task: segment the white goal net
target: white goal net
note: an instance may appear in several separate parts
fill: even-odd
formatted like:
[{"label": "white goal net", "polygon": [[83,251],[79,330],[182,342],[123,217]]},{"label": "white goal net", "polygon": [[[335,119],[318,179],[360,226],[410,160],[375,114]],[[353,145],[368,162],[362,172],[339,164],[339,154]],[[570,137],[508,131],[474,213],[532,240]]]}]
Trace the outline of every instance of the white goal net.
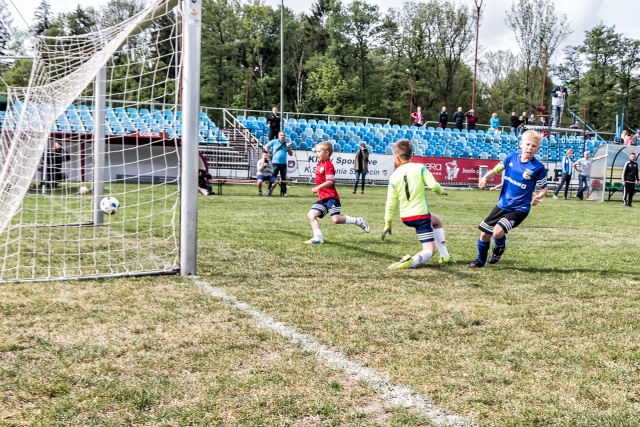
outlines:
[{"label": "white goal net", "polygon": [[[182,18],[176,0],[155,0],[139,13],[117,26],[74,37],[44,37],[39,40],[28,88],[9,88],[9,106],[0,120],[0,236],[0,282],[51,280],[177,272],[179,265],[179,212],[180,144],[182,120],[179,102],[180,48],[179,24]],[[99,204],[106,196],[120,204],[103,211]]]}]

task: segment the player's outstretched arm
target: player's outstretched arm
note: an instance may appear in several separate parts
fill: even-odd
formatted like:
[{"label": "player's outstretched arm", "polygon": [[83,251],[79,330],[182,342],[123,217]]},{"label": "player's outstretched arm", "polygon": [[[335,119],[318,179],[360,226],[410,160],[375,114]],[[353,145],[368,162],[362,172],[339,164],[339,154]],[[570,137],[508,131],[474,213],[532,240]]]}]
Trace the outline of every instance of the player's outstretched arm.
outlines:
[{"label": "player's outstretched arm", "polygon": [[539,193],[536,196],[535,193],[531,203],[532,206],[535,206],[543,201],[546,196],[548,189],[548,187],[544,187],[546,188],[541,189]]},{"label": "player's outstretched arm", "polygon": [[504,171],[505,167],[501,160],[493,169],[489,171],[479,180],[478,187],[481,189],[485,187],[488,180],[496,176]]}]

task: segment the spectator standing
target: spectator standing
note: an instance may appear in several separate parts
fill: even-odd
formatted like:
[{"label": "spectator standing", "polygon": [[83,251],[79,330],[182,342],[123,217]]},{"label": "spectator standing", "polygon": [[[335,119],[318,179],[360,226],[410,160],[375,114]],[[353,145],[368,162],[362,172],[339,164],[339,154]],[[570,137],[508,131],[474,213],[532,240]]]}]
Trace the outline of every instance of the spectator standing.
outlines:
[{"label": "spectator standing", "polygon": [[476,125],[478,120],[473,109],[472,109],[466,114],[467,122],[467,130],[475,130]]},{"label": "spectator standing", "polygon": [[569,200],[568,195],[568,191],[571,179],[572,172],[573,168],[573,149],[568,149],[565,156],[562,161],[561,166],[562,170],[561,180],[554,192],[553,199],[558,200],[558,193],[563,186],[565,186],[564,193],[564,200]]},{"label": "spectator standing", "polygon": [[63,163],[70,160],[70,156],[59,142],[55,142],[53,148],[49,149],[45,152],[45,186],[51,188],[57,188],[59,183],[65,180],[65,174],[62,170]]},{"label": "spectator standing", "polygon": [[439,123],[439,127],[443,129],[443,130],[447,127],[448,119],[447,107],[443,106],[438,118]]},{"label": "spectator standing", "polygon": [[624,164],[622,171],[622,180],[624,185],[623,192],[623,207],[632,207],[632,201],[635,191],[635,185],[640,184],[638,172],[638,165],[636,161],[636,154],[632,152],[629,156],[629,160]]},{"label": "spectator standing", "polygon": [[636,145],[634,146],[640,145],[640,129],[637,129],[635,134],[633,137],[632,141],[632,145]]},{"label": "spectator standing", "polygon": [[455,124],[455,128],[462,131],[465,115],[462,110],[462,107],[458,107],[457,111],[455,112],[453,116],[453,120]]},{"label": "spectator standing", "polygon": [[515,111],[511,113],[510,122],[510,131],[513,135],[517,136],[519,131],[518,130],[519,127],[521,123]]},{"label": "spectator standing", "polygon": [[262,196],[262,186],[263,182],[268,181],[267,196],[271,196],[273,191],[277,184],[277,178],[273,176],[273,168],[267,151],[263,151],[261,159],[257,163],[257,174],[258,196]]},{"label": "spectator standing", "polygon": [[490,121],[490,126],[498,136],[500,133],[500,120],[497,115],[497,113],[493,112]]},{"label": "spectator standing", "polygon": [[529,117],[528,121],[527,119],[527,125],[531,126],[535,126],[536,122],[535,116],[536,115],[532,114]]},{"label": "spectator standing", "polygon": [[364,194],[365,184],[365,178],[368,171],[368,161],[369,153],[365,142],[361,142],[359,151],[356,153],[354,161],[354,169],[356,176],[353,192],[351,193],[355,194],[357,189],[359,179],[361,179],[361,194]]},{"label": "spectator standing", "polygon": [[424,117],[420,106],[418,106],[416,111],[410,114],[413,119],[413,125],[417,127],[419,127],[423,125]]},{"label": "spectator standing", "polygon": [[275,139],[280,131],[281,119],[280,115],[278,113],[278,108],[274,106],[271,113],[267,116],[267,122],[269,129],[268,139],[271,141]]},{"label": "spectator standing", "polygon": [[524,125],[526,125],[528,120],[527,116],[527,112],[523,112],[519,118],[520,124],[518,128],[518,134],[521,135],[524,131]]},{"label": "spectator standing", "polygon": [[286,143],[285,140],[286,133],[282,131],[278,133],[278,138],[271,141],[265,146],[265,150],[270,153],[273,165],[273,176],[277,178],[279,174],[281,180],[280,185],[280,190],[281,196],[286,197],[287,195],[287,188],[286,184],[287,176],[287,154],[293,155],[293,152],[291,148],[291,143]]},{"label": "spectator standing", "polygon": [[552,91],[552,113],[550,119],[551,123],[553,127],[560,127],[564,106],[565,102],[568,97],[568,90],[566,86],[566,81],[563,80],[561,84],[556,86]]},{"label": "spectator standing", "polygon": [[579,160],[574,163],[574,169],[578,171],[579,175],[578,176],[578,190],[575,197],[579,199],[579,200],[583,200],[583,193],[588,190],[590,183],[590,178],[592,163],[597,160],[608,157],[608,155],[604,155],[600,156],[590,159],[590,151],[585,151],[582,159]]}]

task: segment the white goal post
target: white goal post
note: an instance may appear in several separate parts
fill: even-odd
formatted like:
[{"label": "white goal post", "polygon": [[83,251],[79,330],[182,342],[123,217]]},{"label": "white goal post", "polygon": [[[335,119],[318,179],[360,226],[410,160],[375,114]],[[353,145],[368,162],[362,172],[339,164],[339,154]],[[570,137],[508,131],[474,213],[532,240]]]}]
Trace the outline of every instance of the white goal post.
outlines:
[{"label": "white goal post", "polygon": [[[58,280],[160,274],[195,274],[196,250],[201,0],[184,0],[180,8],[177,0],[153,0],[141,12],[116,26],[73,37],[42,37],[38,41],[28,88],[8,88],[8,107],[0,119],[0,282]],[[105,214],[99,206],[104,197],[117,202]]]}]

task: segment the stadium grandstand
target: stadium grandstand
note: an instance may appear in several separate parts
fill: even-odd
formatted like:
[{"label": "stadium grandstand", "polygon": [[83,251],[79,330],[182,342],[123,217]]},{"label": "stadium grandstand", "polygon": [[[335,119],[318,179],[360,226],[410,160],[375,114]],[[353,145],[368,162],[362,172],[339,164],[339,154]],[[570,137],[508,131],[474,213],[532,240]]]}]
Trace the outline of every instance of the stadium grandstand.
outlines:
[{"label": "stadium grandstand", "polygon": [[[285,120],[284,129],[294,150],[311,150],[317,142],[326,141],[331,142],[336,153],[355,153],[361,142],[365,142],[370,153],[391,155],[395,140],[405,138],[413,141],[415,156],[499,160],[503,159],[507,153],[518,149],[520,137],[504,131],[443,129],[426,125],[419,128],[387,123],[372,123],[367,119],[363,122],[337,121],[318,119],[290,118]],[[254,157],[247,155],[247,152],[267,143],[268,126],[264,117],[238,115],[234,121],[227,120],[227,126],[220,129],[204,110],[199,113],[199,146],[211,169],[249,166]],[[182,112],[165,109],[107,107],[105,133],[106,137],[125,137],[131,135],[180,139],[182,135]],[[579,158],[586,149],[592,153],[605,141],[594,136],[585,140],[574,132],[556,132],[552,130],[551,134],[543,138],[542,147],[538,156],[542,162],[557,163],[566,150],[572,148]],[[92,134],[94,129],[93,105],[71,105],[56,120],[51,129],[52,134]],[[21,105],[18,101],[9,111],[0,111],[0,125],[4,130],[11,131],[20,112]]]}]

